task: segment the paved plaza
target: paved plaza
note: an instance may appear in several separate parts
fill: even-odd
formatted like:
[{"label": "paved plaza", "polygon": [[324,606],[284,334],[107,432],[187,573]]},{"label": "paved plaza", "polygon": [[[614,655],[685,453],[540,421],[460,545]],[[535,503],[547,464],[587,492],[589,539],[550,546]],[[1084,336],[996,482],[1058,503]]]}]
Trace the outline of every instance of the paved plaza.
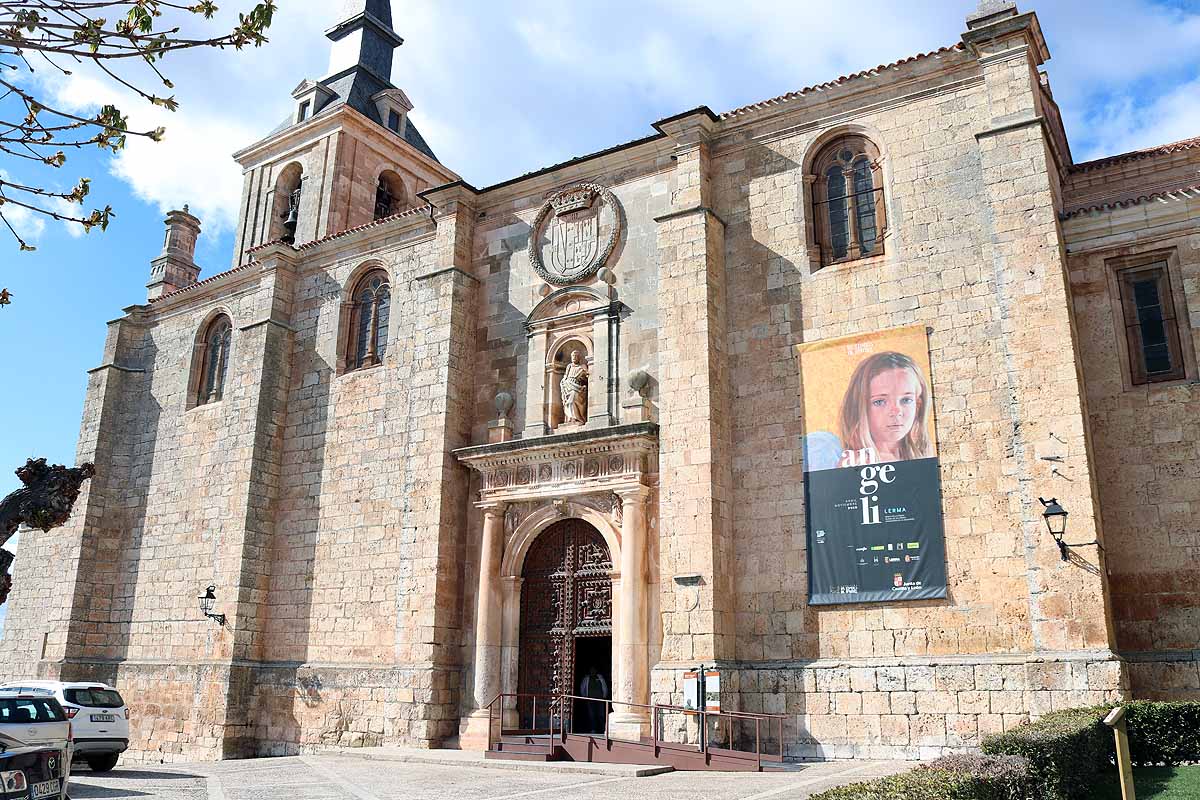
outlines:
[{"label": "paved plaza", "polygon": [[676,772],[638,777],[630,766],[572,765],[506,765],[502,768],[484,767],[473,759],[450,757],[439,763],[333,754],[178,765],[123,765],[107,775],[92,774],[83,766],[72,775],[70,795],[74,800],[140,798],[175,800],[410,800],[504,800],[520,798],[555,798],[590,799],[635,797],[639,800],[752,800],[804,798],[832,786],[896,772],[912,766],[904,763],[860,761],[797,765],[771,774]]}]

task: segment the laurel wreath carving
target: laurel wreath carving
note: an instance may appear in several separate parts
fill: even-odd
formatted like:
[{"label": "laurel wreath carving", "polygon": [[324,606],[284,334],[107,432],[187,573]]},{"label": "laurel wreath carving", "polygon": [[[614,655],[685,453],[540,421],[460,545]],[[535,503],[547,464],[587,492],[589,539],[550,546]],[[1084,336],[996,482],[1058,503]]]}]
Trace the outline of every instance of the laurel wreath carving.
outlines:
[{"label": "laurel wreath carving", "polygon": [[[528,245],[529,260],[537,274],[546,281],[557,286],[566,286],[590,279],[598,272],[612,254],[623,226],[623,210],[613,194],[605,187],[590,183],[583,183],[570,186],[556,193],[544,203],[534,221]],[[553,202],[564,195],[582,190],[590,190],[599,194],[602,200],[613,210],[614,221],[606,243],[584,270],[570,277],[559,275],[547,269],[541,258],[540,247],[542,229],[554,209]]]}]

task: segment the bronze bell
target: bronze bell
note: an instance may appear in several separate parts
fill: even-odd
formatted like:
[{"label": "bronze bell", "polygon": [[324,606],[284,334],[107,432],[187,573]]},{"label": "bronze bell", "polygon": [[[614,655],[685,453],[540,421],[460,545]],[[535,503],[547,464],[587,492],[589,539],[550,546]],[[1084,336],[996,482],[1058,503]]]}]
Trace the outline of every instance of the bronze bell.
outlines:
[{"label": "bronze bell", "polygon": [[298,222],[298,209],[296,204],[290,205],[288,213],[284,222],[284,232],[283,241],[291,243],[294,239],[295,233]]}]

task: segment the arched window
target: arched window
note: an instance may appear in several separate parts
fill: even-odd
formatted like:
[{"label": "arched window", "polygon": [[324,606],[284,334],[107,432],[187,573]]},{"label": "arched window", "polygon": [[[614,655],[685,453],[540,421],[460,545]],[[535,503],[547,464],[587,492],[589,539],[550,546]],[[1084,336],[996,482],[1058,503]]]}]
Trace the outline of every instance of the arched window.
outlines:
[{"label": "arched window", "polygon": [[377,184],[374,215],[376,221],[393,215],[403,210],[406,201],[404,187],[402,180],[394,171],[386,170],[380,174]]},{"label": "arched window", "polygon": [[885,209],[878,149],[865,137],[852,135],[839,138],[822,149],[813,163],[814,182],[813,203],[814,229],[822,265],[826,265],[881,254],[883,250],[883,234],[885,227]]},{"label": "arched window", "polygon": [[203,340],[203,349],[200,364],[201,371],[196,403],[200,405],[221,400],[224,392],[232,334],[232,325],[228,317],[223,315],[218,317],[209,325]]},{"label": "arched window", "polygon": [[387,275],[383,270],[373,270],[363,277],[356,286],[353,296],[353,304],[348,346],[348,368],[355,369],[381,364],[387,346],[390,303],[390,288]]}]

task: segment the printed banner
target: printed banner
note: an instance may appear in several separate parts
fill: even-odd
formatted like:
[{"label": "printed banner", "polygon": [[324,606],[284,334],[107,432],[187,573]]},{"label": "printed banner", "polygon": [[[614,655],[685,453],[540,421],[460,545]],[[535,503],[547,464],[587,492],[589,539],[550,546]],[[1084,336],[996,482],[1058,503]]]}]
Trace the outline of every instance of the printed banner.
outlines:
[{"label": "printed banner", "polygon": [[805,429],[804,454],[808,554],[809,600],[812,605],[939,598],[946,597],[945,549],[936,435],[934,427],[927,336],[923,325],[797,345]]}]

